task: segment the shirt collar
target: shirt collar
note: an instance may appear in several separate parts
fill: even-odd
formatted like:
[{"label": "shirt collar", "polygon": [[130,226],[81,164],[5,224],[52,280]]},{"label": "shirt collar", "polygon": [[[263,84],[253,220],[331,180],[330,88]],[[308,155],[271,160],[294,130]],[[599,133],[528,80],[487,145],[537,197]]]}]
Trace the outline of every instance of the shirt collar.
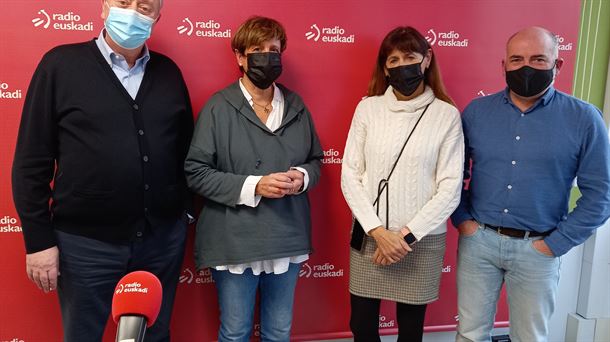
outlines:
[{"label": "shirt collar", "polygon": [[542,99],[541,97],[542,105],[546,106],[552,99],[556,91],[552,85],[542,97]]},{"label": "shirt collar", "polygon": [[[238,83],[239,83],[240,88],[244,96],[250,105],[252,105],[253,101],[252,102],[252,97],[243,84],[242,78],[240,78]],[[279,89],[276,85],[277,84],[273,83],[274,91],[274,97],[273,95],[272,103],[277,103],[283,101],[283,97],[280,90]]]},{"label": "shirt collar", "polygon": [[[526,113],[533,111],[534,109],[540,105],[544,106],[548,105],[551,101],[556,91],[554,87],[552,86],[551,86],[542,97],[537,100],[531,108],[526,111]],[[505,103],[509,103],[514,105],[510,97],[510,91],[508,87],[506,87],[504,92],[503,95],[504,101]]]},{"label": "shirt collar", "polygon": [[[119,56],[123,59],[123,56],[113,51],[104,38],[105,28],[101,30],[101,31],[96,41],[98,48],[102,54],[107,63],[112,67],[114,58]],[[134,67],[141,63],[143,68],[145,68],[147,63],[150,59],[150,55],[149,50],[146,43],[142,51],[142,56],[136,60]]]}]

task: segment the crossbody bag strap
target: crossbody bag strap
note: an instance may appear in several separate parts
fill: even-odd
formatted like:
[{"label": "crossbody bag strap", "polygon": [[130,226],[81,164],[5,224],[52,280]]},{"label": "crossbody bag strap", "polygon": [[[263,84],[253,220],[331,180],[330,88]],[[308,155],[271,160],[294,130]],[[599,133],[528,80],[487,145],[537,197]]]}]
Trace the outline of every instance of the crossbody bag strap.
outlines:
[{"label": "crossbody bag strap", "polygon": [[388,175],[386,179],[381,179],[378,185],[378,193],[373,205],[377,206],[376,207],[376,212],[379,216],[379,201],[380,197],[385,190],[386,194],[386,229],[390,228],[389,227],[389,181],[404,151],[406,146],[422,118],[426,112],[430,104],[427,104],[422,113],[417,120],[413,128],[407,137]]}]

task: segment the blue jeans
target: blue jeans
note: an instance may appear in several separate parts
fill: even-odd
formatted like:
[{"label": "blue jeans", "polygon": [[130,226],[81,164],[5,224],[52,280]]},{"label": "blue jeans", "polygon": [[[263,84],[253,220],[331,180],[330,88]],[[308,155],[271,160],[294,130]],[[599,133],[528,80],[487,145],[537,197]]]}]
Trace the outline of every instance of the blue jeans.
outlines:
[{"label": "blue jeans", "polygon": [[548,331],[548,321],[554,310],[555,296],[559,281],[560,259],[542,254],[533,247],[532,242],[540,237],[522,239],[503,236],[492,230],[480,226],[474,234],[467,236],[460,236],[458,248],[457,278],[459,323],[456,341],[489,341],[496,311],[496,305],[502,285],[506,284],[510,316],[510,337],[513,342],[547,341]]},{"label": "blue jeans", "polygon": [[115,286],[122,277],[130,272],[140,270],[148,271],[156,275],[161,280],[163,291],[163,299],[159,315],[154,325],[146,331],[146,341],[170,341],[169,328],[172,309],[181,266],[184,255],[184,249],[186,237],[186,224],[183,219],[179,219],[172,226],[153,229],[142,238],[126,244],[115,244],[57,231],[56,234],[60,256],[60,275],[58,279],[58,292],[61,309],[64,338],[65,342],[101,341],[110,312]]},{"label": "blue jeans", "polygon": [[277,275],[272,273],[268,274],[253,275],[251,268],[246,269],[243,274],[233,274],[228,271],[217,271],[212,268],[212,275],[217,288],[220,311],[220,327],[218,335],[218,342],[237,341],[249,342],[252,331],[257,289],[260,289],[260,307],[261,341],[271,341],[278,342],[289,341],[293,307],[294,295],[300,264],[291,263],[287,272]]}]

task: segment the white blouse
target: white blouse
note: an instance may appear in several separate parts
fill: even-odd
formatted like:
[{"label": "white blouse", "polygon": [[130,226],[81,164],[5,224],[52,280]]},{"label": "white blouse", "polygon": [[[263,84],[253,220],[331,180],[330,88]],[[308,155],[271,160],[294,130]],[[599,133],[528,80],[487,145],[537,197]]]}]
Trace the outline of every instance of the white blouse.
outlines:
[{"label": "white blouse", "polygon": [[459,203],[462,183],[464,160],[464,142],[459,111],[454,106],[435,98],[433,91],[428,86],[422,95],[408,101],[398,101],[390,85],[384,95],[365,98],[358,104],[353,117],[345,148],[341,176],[341,187],[345,198],[353,214],[359,221],[367,234],[373,228],[386,225],[386,193],[381,194],[378,217],[373,203],[377,195],[379,181],[387,177],[405,141],[425,107],[429,103],[429,108],[420,121],[406,147],[389,182],[389,230],[399,230],[403,227],[408,227],[418,240],[429,234],[440,234],[446,232],[446,221]]}]

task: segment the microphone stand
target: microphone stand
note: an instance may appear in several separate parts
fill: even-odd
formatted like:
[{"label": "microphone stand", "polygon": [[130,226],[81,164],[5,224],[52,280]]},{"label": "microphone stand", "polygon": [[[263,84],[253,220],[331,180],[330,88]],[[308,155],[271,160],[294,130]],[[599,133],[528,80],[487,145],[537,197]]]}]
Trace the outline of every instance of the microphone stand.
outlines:
[{"label": "microphone stand", "polygon": [[147,321],[144,316],[132,315],[126,315],[120,317],[118,324],[116,339],[116,342],[143,342],[146,329],[147,325]]}]

